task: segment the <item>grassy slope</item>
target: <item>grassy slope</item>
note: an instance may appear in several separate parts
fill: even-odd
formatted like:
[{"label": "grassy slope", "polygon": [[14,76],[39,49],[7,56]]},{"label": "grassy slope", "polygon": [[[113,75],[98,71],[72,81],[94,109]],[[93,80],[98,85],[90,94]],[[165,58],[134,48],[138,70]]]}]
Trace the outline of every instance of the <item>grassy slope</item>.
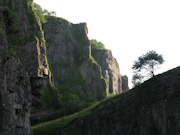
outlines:
[{"label": "grassy slope", "polygon": [[[95,113],[101,110],[106,108],[111,105],[123,100],[129,91],[127,91],[123,93],[115,96],[110,97],[105,99],[100,102],[98,102],[90,107],[82,111],[69,116],[67,116],[63,118],[61,118],[51,121],[39,124],[32,127],[34,135],[44,135],[55,134],[60,130],[62,129],[73,121],[78,118],[84,117],[93,113]],[[119,100],[112,101],[110,100],[112,99],[117,99]],[[111,103],[112,104],[107,103],[110,101]]]},{"label": "grassy slope", "polygon": [[[87,116],[91,114],[96,113],[102,110],[107,109],[107,108],[116,104],[123,101],[128,100],[134,95],[138,95],[145,94],[143,93],[148,91],[144,91],[145,88],[150,85],[153,85],[153,82],[156,82],[158,78],[167,77],[163,75],[169,75],[167,74],[163,74],[161,75],[155,76],[155,77],[134,88],[133,90],[130,90],[118,95],[113,96],[109,98],[105,99],[82,111],[66,117],[64,119],[62,118],[56,119],[56,120],[43,123],[37,125],[32,127],[33,129],[34,135],[47,135],[59,133],[57,132],[61,130],[65,127],[70,124],[75,120],[79,118],[81,118]],[[174,135],[180,135],[180,133],[178,133]],[[179,77],[180,75],[180,73],[176,73],[178,74]],[[172,71],[168,71],[167,73],[170,72]],[[173,71],[177,71],[175,70],[177,69],[173,70]]]}]

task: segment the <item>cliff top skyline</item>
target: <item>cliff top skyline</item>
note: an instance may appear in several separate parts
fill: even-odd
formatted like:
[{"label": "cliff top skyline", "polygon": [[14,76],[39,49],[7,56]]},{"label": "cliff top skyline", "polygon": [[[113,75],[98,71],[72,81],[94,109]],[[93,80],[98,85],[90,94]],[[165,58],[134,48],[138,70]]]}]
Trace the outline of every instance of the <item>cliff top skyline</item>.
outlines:
[{"label": "cliff top skyline", "polygon": [[114,56],[117,60],[119,64],[121,73],[124,75],[128,75],[129,79],[130,87],[131,85],[132,69],[133,61],[138,59],[137,58],[141,55],[145,53],[149,50],[154,50],[158,53],[163,55],[165,62],[161,67],[156,73],[157,74],[166,71],[179,65],[180,64],[176,62],[176,58],[180,56],[178,49],[179,44],[180,46],[180,19],[179,15],[180,11],[179,7],[180,5],[180,1],[176,0],[172,1],[168,0],[162,1],[164,0],[154,1],[156,0],[148,1],[139,0],[135,1],[132,0],[122,1],[115,0],[111,1],[93,0],[89,1],[79,0],[75,1],[71,0],[61,0],[63,1],[53,0],[50,1],[46,0],[34,0],[34,3],[41,5],[43,9],[56,12],[58,17],[64,18],[73,23],[86,22],[88,27],[89,34],[88,35],[90,39],[96,39],[104,43],[106,48],[112,50]]}]

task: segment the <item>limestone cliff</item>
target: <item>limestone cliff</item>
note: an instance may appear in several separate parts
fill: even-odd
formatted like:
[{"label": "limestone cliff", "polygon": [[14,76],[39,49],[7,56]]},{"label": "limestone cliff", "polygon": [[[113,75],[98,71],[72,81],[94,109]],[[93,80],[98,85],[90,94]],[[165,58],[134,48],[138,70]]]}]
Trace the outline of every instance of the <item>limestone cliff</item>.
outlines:
[{"label": "limestone cliff", "polygon": [[116,60],[112,55],[112,52],[109,50],[92,50],[92,55],[100,66],[101,66],[103,77],[107,80],[108,88],[108,92],[111,93],[117,94],[122,92],[122,81],[119,68],[119,65]]},{"label": "limestone cliff", "polygon": [[30,122],[31,102],[33,106],[33,111],[40,107],[46,106],[43,100],[44,89],[48,87],[49,73],[47,67],[47,63],[45,55],[45,46],[43,36],[43,32],[41,29],[41,24],[38,22],[40,21],[38,17],[36,17],[32,9],[32,0],[0,0],[0,83],[0,115],[2,119],[0,121],[0,134],[7,135],[23,135],[21,134],[28,135],[32,134],[30,126]]},{"label": "limestone cliff", "polygon": [[49,77],[49,73],[47,65],[45,47],[44,34],[41,28],[41,24],[39,19],[34,13],[32,9],[32,5],[33,1],[31,0],[16,0],[12,1],[8,0],[2,0],[2,4],[3,6],[2,10],[4,18],[4,25],[6,32],[5,36],[8,42],[9,54],[19,59],[28,73],[29,74],[32,90],[32,95],[33,95],[32,99],[33,111],[34,111],[38,108],[40,108],[46,106],[43,100],[44,91],[48,86]]},{"label": "limestone cliff", "polygon": [[125,74],[124,76],[121,76],[122,80],[122,87],[123,91],[128,90],[129,90],[128,82],[128,78]]},{"label": "limestone cliff", "polygon": [[43,29],[45,33],[46,44],[47,48],[47,55],[49,63],[53,78],[53,82],[56,87],[60,87],[63,85],[67,85],[71,87],[74,93],[78,95],[83,99],[87,99],[91,97],[96,97],[98,100],[103,98],[107,94],[106,91],[107,87],[105,79],[103,78],[100,66],[95,62],[91,56],[90,51],[90,43],[87,36],[88,31],[85,23],[73,24],[63,19],[54,17],[47,18],[47,23],[43,24]]},{"label": "limestone cliff", "polygon": [[95,113],[75,120],[70,124],[63,129],[59,134],[62,135],[77,135],[81,134],[86,135],[174,135],[180,133],[180,100],[180,67],[169,71],[163,74],[156,76],[137,87],[127,92],[115,97],[112,99],[97,107]]},{"label": "limestone cliff", "polygon": [[11,23],[12,25],[12,22],[7,22],[7,18],[6,13],[11,11],[7,5],[5,4],[10,4],[6,1],[8,3],[2,3],[5,1],[1,1],[0,4],[0,134],[3,135],[31,135],[32,133],[30,123],[31,101],[32,97],[31,96],[31,88],[29,76],[24,67],[20,61],[16,56],[12,50],[10,50],[9,45],[10,42],[8,37],[10,33],[10,28],[7,28],[7,23]]}]

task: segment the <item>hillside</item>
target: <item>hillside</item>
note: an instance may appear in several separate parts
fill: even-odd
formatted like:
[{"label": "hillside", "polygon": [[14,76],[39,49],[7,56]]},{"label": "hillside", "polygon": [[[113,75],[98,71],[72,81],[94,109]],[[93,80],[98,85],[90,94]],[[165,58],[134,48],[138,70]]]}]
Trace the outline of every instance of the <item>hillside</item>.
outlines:
[{"label": "hillside", "polygon": [[[46,123],[33,127],[34,134],[44,134],[48,133],[55,132],[60,135],[77,135],[81,134],[86,135],[130,135],[172,135],[180,133],[180,114],[179,116],[180,108],[180,67],[176,68],[155,77],[147,81],[133,89],[100,103],[85,111],[75,115],[67,117],[63,123],[63,119],[58,119],[58,120]],[[54,128],[50,126],[54,124]],[[47,132],[46,129],[50,129]]]}]

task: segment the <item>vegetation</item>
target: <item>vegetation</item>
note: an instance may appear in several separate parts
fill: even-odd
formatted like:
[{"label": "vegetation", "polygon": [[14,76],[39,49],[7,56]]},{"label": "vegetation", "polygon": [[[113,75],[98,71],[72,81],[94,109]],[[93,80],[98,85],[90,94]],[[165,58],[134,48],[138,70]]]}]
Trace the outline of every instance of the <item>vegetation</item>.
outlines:
[{"label": "vegetation", "polygon": [[72,94],[71,89],[69,86],[61,86],[60,90],[61,92],[60,96],[60,100],[63,110],[64,113],[62,114],[64,114],[63,117],[66,115],[66,111],[69,109],[74,110],[74,112],[78,112],[75,110],[79,110],[80,106],[81,108],[80,103],[80,101],[78,96],[74,94]]},{"label": "vegetation", "polygon": [[38,15],[42,23],[46,23],[47,22],[46,17],[47,15],[48,17],[51,16],[55,17],[56,16],[56,12],[54,11],[50,11],[49,13],[49,11],[45,9],[41,9],[43,8],[39,5],[35,3],[33,3],[33,9],[36,14],[37,15]]},{"label": "vegetation", "polygon": [[90,41],[91,45],[91,49],[94,50],[104,50],[105,48],[104,44],[100,42],[96,41],[98,40],[93,39],[91,40]]},{"label": "vegetation", "polygon": [[87,45],[88,43],[86,35],[84,28],[81,27],[80,29],[79,25],[74,25],[74,29],[75,28],[72,32],[79,45],[77,49],[79,50],[75,53],[75,57],[74,55],[77,64],[81,64],[84,60],[88,58],[87,54],[88,54],[87,50],[88,52]]},{"label": "vegetation", "polygon": [[98,65],[97,61],[95,60],[93,56],[90,56],[91,61],[97,65]]},{"label": "vegetation", "polygon": [[[154,77],[154,72],[157,66],[164,63],[164,61],[163,56],[158,54],[154,51],[150,51],[148,52],[144,55],[140,56],[137,61],[135,61],[132,68],[134,73],[132,78],[132,82],[134,86],[139,85],[145,77]],[[147,76],[145,76],[143,75],[144,69],[146,73],[147,71]]]},{"label": "vegetation", "polygon": [[100,102],[98,102],[94,104],[88,108],[87,108],[82,111],[69,116],[63,117],[65,118],[60,118],[55,120],[43,123],[37,125],[32,127],[34,135],[44,135],[57,134],[66,126],[72,122],[76,119],[87,116],[88,115],[92,114],[109,107],[111,104],[107,103],[113,98],[117,98],[119,99],[114,101],[116,102],[112,103],[115,104],[119,102],[124,100],[126,95],[128,94],[128,91],[124,92],[124,93],[114,96],[105,99]]},{"label": "vegetation", "polygon": [[47,103],[50,108],[56,109],[60,107],[60,97],[59,90],[53,85],[52,84],[52,83],[49,79],[48,87],[45,89],[44,94],[44,99],[46,103]]},{"label": "vegetation", "polygon": [[[7,38],[9,45],[13,46],[14,45],[21,44],[21,41],[20,36],[21,38],[20,31],[21,33],[20,27],[20,23],[18,15],[18,8],[12,8],[12,1],[5,2],[5,0],[1,0],[3,7],[2,5],[2,10],[4,18],[5,28],[6,26],[6,32]],[[5,36],[1,34],[3,38]]]}]

